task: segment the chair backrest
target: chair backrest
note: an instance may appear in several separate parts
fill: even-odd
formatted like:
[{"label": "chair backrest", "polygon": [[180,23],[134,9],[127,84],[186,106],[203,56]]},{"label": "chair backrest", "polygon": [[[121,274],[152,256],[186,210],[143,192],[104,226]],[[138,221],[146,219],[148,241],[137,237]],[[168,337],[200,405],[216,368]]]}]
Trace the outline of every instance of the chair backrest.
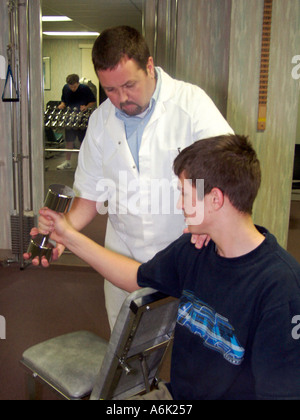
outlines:
[{"label": "chair backrest", "polygon": [[106,354],[91,395],[91,400],[108,399],[121,400],[144,391],[149,392],[152,383],[158,374],[162,359],[167,347],[172,341],[177,316],[178,300],[167,296],[153,289],[143,288],[129,295],[123,305],[113,330]]}]

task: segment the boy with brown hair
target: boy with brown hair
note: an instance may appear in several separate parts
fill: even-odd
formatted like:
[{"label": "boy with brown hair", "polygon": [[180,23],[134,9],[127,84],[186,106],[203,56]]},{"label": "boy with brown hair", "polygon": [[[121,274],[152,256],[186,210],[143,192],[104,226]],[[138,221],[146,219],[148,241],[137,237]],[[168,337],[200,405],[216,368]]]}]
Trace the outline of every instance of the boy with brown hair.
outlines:
[{"label": "boy with brown hair", "polygon": [[[185,234],[146,263],[142,264],[101,247],[73,229],[62,215],[43,209],[41,218],[43,230],[52,232],[53,239],[58,240],[93,267],[114,284],[131,292],[139,287],[152,287],[180,299],[171,366],[171,381],[164,390],[164,396],[178,400],[215,399],[300,399],[300,341],[292,334],[293,322],[300,313],[300,265],[284,250],[279,246],[274,236],[264,228],[254,225],[251,215],[253,203],[259,189],[261,177],[259,161],[247,137],[231,135],[201,140],[188,147],[175,159],[174,170],[179,179],[180,199],[177,205],[183,210],[190,233],[210,235],[211,240],[207,246],[198,251],[191,243],[189,234]],[[204,179],[204,191],[197,187],[198,179]]]}]

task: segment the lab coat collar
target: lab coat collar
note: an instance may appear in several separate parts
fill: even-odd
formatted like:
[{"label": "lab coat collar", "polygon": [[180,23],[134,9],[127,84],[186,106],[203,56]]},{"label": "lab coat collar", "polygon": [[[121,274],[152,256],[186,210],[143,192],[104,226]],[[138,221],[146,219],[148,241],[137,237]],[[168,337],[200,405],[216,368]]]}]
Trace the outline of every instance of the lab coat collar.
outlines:
[{"label": "lab coat collar", "polygon": [[148,126],[156,121],[162,114],[166,112],[166,108],[165,103],[172,97],[174,90],[174,81],[164,70],[159,67],[158,66],[158,71],[160,71],[161,79],[161,84],[159,96],[158,96],[156,105],[152,116],[148,124]]},{"label": "lab coat collar", "polygon": [[174,79],[167,74],[162,68],[158,67],[159,70],[161,75],[161,81],[162,79],[160,93],[158,98],[158,102],[165,102],[169,100],[173,95],[174,90]]}]

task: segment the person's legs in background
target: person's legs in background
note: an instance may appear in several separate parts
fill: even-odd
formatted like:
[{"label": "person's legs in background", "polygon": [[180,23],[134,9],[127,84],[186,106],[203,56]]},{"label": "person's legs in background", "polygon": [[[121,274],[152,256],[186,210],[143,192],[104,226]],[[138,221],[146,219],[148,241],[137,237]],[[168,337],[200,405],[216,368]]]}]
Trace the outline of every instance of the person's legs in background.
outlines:
[{"label": "person's legs in background", "polygon": [[[65,129],[66,149],[73,150],[78,130],[70,129]],[[61,164],[57,166],[58,171],[59,170],[65,170],[70,169],[72,168],[71,161],[72,152],[70,151],[71,152],[66,152],[66,160]]]}]

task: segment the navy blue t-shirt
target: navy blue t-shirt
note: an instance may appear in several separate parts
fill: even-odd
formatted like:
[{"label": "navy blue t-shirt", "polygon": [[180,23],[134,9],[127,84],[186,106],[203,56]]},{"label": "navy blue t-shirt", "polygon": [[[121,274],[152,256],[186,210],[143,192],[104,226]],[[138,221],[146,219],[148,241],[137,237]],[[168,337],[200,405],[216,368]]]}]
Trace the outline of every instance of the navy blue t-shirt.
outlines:
[{"label": "navy blue t-shirt", "polygon": [[222,399],[300,399],[300,334],[296,334],[300,329],[293,321],[300,319],[300,265],[283,249],[279,246],[274,236],[262,228],[258,228],[266,237],[262,244],[249,254],[236,258],[223,258],[216,253],[213,241],[201,250],[197,250],[191,242],[189,234],[184,235],[148,262],[140,266],[138,274],[138,284],[142,287],[151,287],[180,299],[171,364],[171,382],[168,386],[175,400]]},{"label": "navy blue t-shirt", "polygon": [[96,102],[96,99],[93,93],[89,87],[83,84],[79,84],[79,85],[76,91],[74,93],[69,87],[67,83],[63,88],[61,100],[68,106],[73,109],[76,107],[79,111],[81,105],[86,105],[90,103],[91,102]]}]

